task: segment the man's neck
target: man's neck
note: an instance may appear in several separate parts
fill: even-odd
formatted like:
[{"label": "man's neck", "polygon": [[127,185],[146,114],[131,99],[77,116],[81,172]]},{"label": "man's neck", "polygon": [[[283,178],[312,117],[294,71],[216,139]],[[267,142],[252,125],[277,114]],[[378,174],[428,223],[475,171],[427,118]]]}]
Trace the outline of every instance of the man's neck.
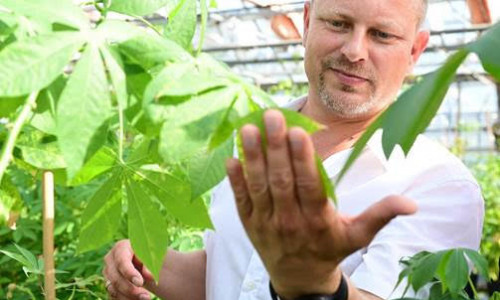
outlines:
[{"label": "man's neck", "polygon": [[353,146],[355,142],[359,139],[369,125],[378,117],[382,110],[372,114],[355,118],[348,118],[337,115],[327,110],[322,103],[317,99],[313,99],[310,94],[306,102],[300,111],[305,115],[326,127],[326,128],[312,135],[313,142],[316,150],[319,155],[323,160],[327,158],[331,155],[338,152],[349,148]]}]

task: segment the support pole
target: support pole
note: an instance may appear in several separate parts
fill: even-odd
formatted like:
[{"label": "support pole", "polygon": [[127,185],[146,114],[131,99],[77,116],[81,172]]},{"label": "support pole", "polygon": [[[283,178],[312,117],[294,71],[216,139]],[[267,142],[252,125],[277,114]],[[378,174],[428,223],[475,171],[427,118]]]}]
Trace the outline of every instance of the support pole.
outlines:
[{"label": "support pole", "polygon": [[45,300],[56,300],[55,291],[55,279],[54,256],[54,175],[49,171],[45,171],[43,174],[43,181],[42,179],[43,191],[43,251],[45,274],[44,288],[45,292]]}]

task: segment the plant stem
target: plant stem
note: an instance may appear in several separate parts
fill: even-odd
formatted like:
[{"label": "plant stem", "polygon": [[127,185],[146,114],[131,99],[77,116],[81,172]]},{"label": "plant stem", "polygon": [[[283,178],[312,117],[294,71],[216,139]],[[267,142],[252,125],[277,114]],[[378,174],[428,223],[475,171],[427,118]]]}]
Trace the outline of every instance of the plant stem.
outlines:
[{"label": "plant stem", "polygon": [[119,142],[118,140],[119,145],[118,154],[120,163],[124,163],[123,157],[124,139],[124,121],[123,110],[118,100],[118,104],[119,128]]},{"label": "plant stem", "polygon": [[468,281],[473,293],[474,297],[474,299],[479,299],[479,297],[472,281],[470,276],[468,276]]},{"label": "plant stem", "polygon": [[205,37],[205,33],[207,24],[208,11],[207,4],[207,0],[201,0],[200,2],[201,16],[200,35],[197,52],[196,55],[197,57],[201,52]]},{"label": "plant stem", "polygon": [[162,33],[155,27],[154,26],[154,25],[142,17],[140,16],[133,16],[145,24],[150,28],[155,31],[158,35],[162,36]]},{"label": "plant stem", "polygon": [[7,139],[6,143],[4,145],[0,159],[0,181],[1,183],[4,174],[10,162],[15,143],[20,132],[25,122],[28,118],[30,114],[32,108],[34,107],[39,91],[35,91],[30,94],[25,103],[21,111],[15,121],[13,127],[10,132]]}]

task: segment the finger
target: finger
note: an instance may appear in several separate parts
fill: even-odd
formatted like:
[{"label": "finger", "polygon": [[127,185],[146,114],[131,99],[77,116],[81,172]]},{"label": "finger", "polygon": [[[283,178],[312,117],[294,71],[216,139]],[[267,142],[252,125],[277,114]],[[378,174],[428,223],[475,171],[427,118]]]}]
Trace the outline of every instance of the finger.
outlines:
[{"label": "finger", "polygon": [[142,277],[144,280],[144,285],[149,281],[154,281],[154,278],[152,274],[142,262],[138,259],[136,255],[133,255],[132,263],[137,270],[139,271],[142,276]]},{"label": "finger", "polygon": [[417,209],[416,203],[407,198],[400,196],[388,196],[371,206],[361,214],[354,218],[349,226],[347,226],[347,232],[349,239],[351,249],[347,250],[353,252],[360,248],[367,246],[378,232],[388,223],[397,216],[402,215],[407,215],[415,213]]},{"label": "finger", "polygon": [[242,221],[244,225],[252,213],[252,204],[249,198],[247,190],[244,176],[243,169],[238,159],[231,158],[226,161],[226,166],[227,172],[234,195],[238,212]]},{"label": "finger", "polygon": [[[149,299],[149,293],[146,289],[139,287],[135,286],[120,274],[116,268],[108,268],[107,273],[107,277],[111,284],[106,288],[112,297],[120,298],[141,299]],[[143,298],[147,296],[148,298]]]},{"label": "finger", "polygon": [[294,190],[294,179],[287,137],[287,130],[285,120],[281,112],[277,110],[267,110],[264,115],[264,121],[266,126],[267,142],[267,174],[274,207],[274,213],[278,219],[282,218],[293,217],[299,210],[298,204]]},{"label": "finger", "polygon": [[311,138],[302,128],[294,127],[289,130],[288,135],[292,157],[292,161],[295,177],[295,181],[296,191],[300,202],[300,206],[305,215],[318,215],[318,212],[323,208],[327,201],[327,200],[316,163],[314,148]]},{"label": "finger", "polygon": [[144,283],[142,276],[138,270],[137,270],[132,262],[134,258],[134,254],[131,247],[130,242],[127,241],[123,244],[119,246],[116,246],[113,252],[113,259],[115,263],[116,268],[122,277],[134,285],[139,287],[143,285]]},{"label": "finger", "polygon": [[254,216],[258,219],[268,219],[272,213],[272,201],[270,196],[266,173],[266,162],[262,150],[259,129],[253,125],[245,125],[241,130],[241,137],[243,142],[244,158],[244,168],[246,175],[247,190],[252,204],[252,216]]}]

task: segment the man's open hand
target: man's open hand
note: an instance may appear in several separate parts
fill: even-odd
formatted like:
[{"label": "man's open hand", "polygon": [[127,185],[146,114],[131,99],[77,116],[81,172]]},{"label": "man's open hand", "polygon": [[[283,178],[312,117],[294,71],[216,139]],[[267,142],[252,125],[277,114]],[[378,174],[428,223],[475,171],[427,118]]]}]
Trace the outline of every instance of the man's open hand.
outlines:
[{"label": "man's open hand", "polygon": [[246,231],[270,275],[273,285],[278,293],[285,298],[293,298],[303,294],[318,293],[332,293],[337,289],[340,279],[339,263],[348,255],[369,244],[377,232],[397,215],[413,214],[416,210],[415,204],[407,199],[397,196],[387,197],[370,207],[361,215],[354,217],[341,216],[325,195],[315,160],[313,143],[309,135],[300,128],[287,129],[283,115],[277,110],[268,110],[264,116],[267,138],[267,149],[262,150],[260,133],[255,125],[246,125],[241,130],[245,159],[244,167],[237,158],[228,160],[227,169],[240,217]]}]

